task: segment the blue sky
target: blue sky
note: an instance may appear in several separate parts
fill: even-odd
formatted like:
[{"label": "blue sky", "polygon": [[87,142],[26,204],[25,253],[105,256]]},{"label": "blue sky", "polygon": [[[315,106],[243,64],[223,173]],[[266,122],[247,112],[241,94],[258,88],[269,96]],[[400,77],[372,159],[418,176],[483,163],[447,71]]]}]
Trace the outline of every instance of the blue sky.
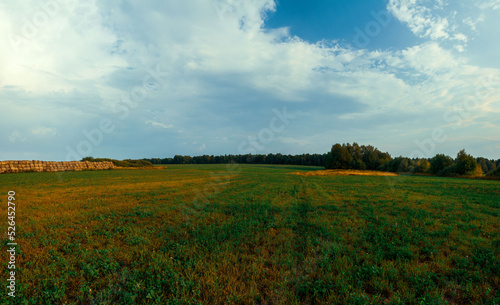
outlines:
[{"label": "blue sky", "polygon": [[335,143],[354,142],[373,145],[396,156],[431,157],[439,152],[454,156],[462,148],[476,156],[500,159],[500,62],[499,58],[500,0],[467,1],[423,0],[353,1],[244,0],[138,1],[105,1],[47,0],[0,3],[0,33],[5,43],[0,46],[0,123],[0,160],[76,160],[86,156],[118,158],[170,157],[176,154],[186,155],[256,153],[325,153]]},{"label": "blue sky", "polygon": [[370,37],[370,43],[365,46],[369,50],[392,48],[400,49],[412,46],[419,42],[418,37],[414,36],[407,27],[388,14],[385,1],[364,0],[360,1],[325,1],[321,0],[311,1],[290,0],[277,2],[276,11],[267,17],[265,28],[289,27],[291,34],[311,43],[315,43],[323,40],[336,41],[343,46],[356,45],[357,27],[364,32],[364,28],[369,22],[376,21],[373,14],[384,17],[388,16],[387,24],[379,24],[384,30],[374,37]]}]

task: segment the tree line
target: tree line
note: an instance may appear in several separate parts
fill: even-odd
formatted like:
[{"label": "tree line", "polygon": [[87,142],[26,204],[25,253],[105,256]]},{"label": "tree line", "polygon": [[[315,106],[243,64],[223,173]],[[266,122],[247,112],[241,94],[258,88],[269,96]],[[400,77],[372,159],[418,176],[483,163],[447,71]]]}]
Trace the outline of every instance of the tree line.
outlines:
[{"label": "tree line", "polygon": [[304,165],[309,166],[322,166],[328,169],[341,169],[374,170],[394,172],[425,173],[442,176],[469,175],[480,175],[484,173],[500,176],[500,159],[495,161],[480,157],[476,158],[461,150],[455,158],[442,154],[438,154],[431,158],[410,158],[401,156],[393,158],[388,152],[383,152],[371,145],[345,144],[336,143],[327,154],[303,154],[297,155],[271,154],[218,155],[220,156],[208,155],[196,156],[176,155],[172,158],[160,158],[142,159],[153,164],[223,164],[231,163],[248,164]]},{"label": "tree line", "polygon": [[153,166],[153,164],[148,161],[144,159],[136,160],[128,159],[122,160],[118,160],[107,158],[94,158],[90,156],[82,159],[81,161],[94,162],[112,162],[115,166],[120,167],[146,167]]},{"label": "tree line", "polygon": [[275,154],[269,153],[271,154],[257,154],[231,155],[222,155],[218,156],[210,155],[195,156],[193,157],[185,155],[176,155],[172,158],[167,158],[161,159],[162,158],[143,159],[155,164],[225,164],[229,163],[250,164],[302,165],[311,166],[324,166],[325,158],[327,154],[312,154],[290,155],[284,155],[279,153]]},{"label": "tree line", "polygon": [[343,169],[374,170],[394,172],[427,173],[440,176],[479,175],[486,173],[489,175],[497,175],[500,171],[500,159],[496,160],[489,160],[485,158],[476,158],[466,153],[464,149],[458,152],[455,159],[449,156],[442,154],[438,154],[431,158],[409,158],[400,156],[393,159],[389,153],[381,151],[371,145],[365,146],[360,146],[356,143],[350,144],[337,144],[333,145],[331,151],[326,155],[325,168],[330,169]]}]

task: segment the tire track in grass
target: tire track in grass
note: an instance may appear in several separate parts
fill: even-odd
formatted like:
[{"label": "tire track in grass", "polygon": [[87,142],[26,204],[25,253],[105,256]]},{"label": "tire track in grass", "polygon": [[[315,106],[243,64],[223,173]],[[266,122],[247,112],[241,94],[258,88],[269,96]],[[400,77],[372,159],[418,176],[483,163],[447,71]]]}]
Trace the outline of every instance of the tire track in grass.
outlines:
[{"label": "tire track in grass", "polygon": [[294,292],[297,298],[302,302],[310,304],[322,303],[320,301],[332,291],[331,283],[326,282],[322,277],[323,269],[318,262],[322,259],[322,253],[325,246],[324,241],[328,239],[328,233],[325,228],[315,222],[313,213],[318,210],[313,204],[318,191],[316,186],[308,182],[303,176],[293,184],[293,194],[296,200],[293,207],[292,212],[294,223],[292,228],[295,236],[293,257],[295,261],[293,273],[294,277],[290,282],[291,288]]}]

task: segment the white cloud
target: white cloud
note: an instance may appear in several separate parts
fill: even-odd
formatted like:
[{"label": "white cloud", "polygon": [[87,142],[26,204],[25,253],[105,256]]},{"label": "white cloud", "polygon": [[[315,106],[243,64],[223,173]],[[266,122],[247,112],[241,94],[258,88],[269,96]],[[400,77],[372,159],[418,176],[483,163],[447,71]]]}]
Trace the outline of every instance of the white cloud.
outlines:
[{"label": "white cloud", "polygon": [[12,132],[9,137],[10,142],[14,143],[17,142],[26,142],[27,140],[27,138],[20,133],[20,132],[16,130]]},{"label": "white cloud", "polygon": [[[44,26],[20,53],[1,44],[0,70],[0,101],[3,109],[0,120],[13,128],[0,132],[3,137],[15,142],[28,141],[18,130],[31,130],[31,137],[59,135],[44,145],[57,145],[57,154],[64,156],[64,147],[81,141],[81,131],[96,128],[103,117],[112,119],[117,131],[109,135],[97,150],[129,138],[146,141],[150,132],[166,137],[163,142],[175,147],[184,142],[197,144],[181,154],[196,153],[215,148],[233,154],[241,141],[262,128],[267,128],[274,108],[289,107],[303,112],[302,121],[292,122],[276,141],[265,147],[275,151],[291,146],[322,147],[325,138],[312,136],[321,133],[333,140],[333,129],[351,128],[344,132],[346,140],[365,134],[359,131],[368,126],[366,133],[381,141],[382,130],[389,124],[393,130],[417,127],[399,118],[411,113],[419,113],[412,118],[428,128],[445,125],[441,115],[446,109],[474,94],[479,79],[488,72],[498,78],[500,71],[474,66],[468,62],[465,43],[470,41],[469,34],[461,31],[453,14],[443,14],[441,10],[448,5],[445,1],[436,1],[427,7],[417,0],[391,0],[388,5],[391,12],[425,42],[400,50],[389,49],[377,51],[355,50],[332,43],[311,44],[297,37],[289,37],[288,28],[262,31],[266,13],[276,10],[275,2],[268,0],[214,2],[197,0],[193,1],[169,1],[158,3],[127,1],[119,5],[109,2],[93,1],[82,3],[73,0]],[[129,94],[135,86],[141,86],[149,67],[161,66],[164,85],[150,91],[145,99],[132,108],[128,117],[122,121],[111,111],[122,94]],[[0,4],[0,35],[22,35],[22,17],[31,18],[37,9],[35,0],[23,6]],[[488,120],[492,117],[486,110],[495,108],[496,91],[483,101],[472,121]],[[478,30],[481,20],[474,17],[462,18],[464,26]],[[157,132],[175,127],[179,132]],[[218,136],[225,141],[208,142]],[[164,147],[159,147],[158,151],[165,155]],[[459,55],[453,48],[464,52]]]},{"label": "white cloud", "polygon": [[485,19],[484,15],[480,15],[480,16],[474,19],[470,17],[463,19],[463,23],[469,26],[471,29],[472,30],[476,32],[477,30],[477,25],[485,20]]},{"label": "white cloud", "polygon": [[490,0],[488,1],[477,3],[476,4],[479,8],[484,10],[489,9],[494,9],[492,10],[500,9],[500,0]]},{"label": "white cloud", "polygon": [[174,127],[174,125],[170,124],[166,124],[159,122],[157,122],[149,120],[144,123],[149,124],[156,127],[160,127],[165,129],[169,129]]},{"label": "white cloud", "polygon": [[32,129],[31,132],[33,135],[42,136],[53,136],[57,135],[57,129],[53,128],[45,127],[37,127],[39,128]]},{"label": "white cloud", "polygon": [[463,51],[469,39],[469,37],[458,30],[456,20],[457,11],[452,11],[443,15],[444,9],[448,4],[443,1],[437,0],[430,1],[416,0],[389,0],[387,7],[388,11],[390,12],[403,23],[407,24],[410,29],[417,37],[430,39],[437,41],[452,41],[456,43],[456,50]]},{"label": "white cloud", "polygon": [[15,6],[5,3],[0,4],[0,16],[8,25],[2,29],[2,37],[9,37],[2,56],[6,59],[0,68],[8,77],[3,80],[4,85],[21,85],[24,89],[32,92],[43,93],[58,91],[70,91],[75,89],[94,90],[99,79],[126,65],[123,60],[110,52],[113,45],[118,39],[117,34],[102,26],[104,20],[97,8],[96,0],[84,4],[77,1],[49,1],[53,5],[47,8],[34,0],[31,6],[27,1],[23,5]]},{"label": "white cloud", "polygon": [[448,71],[459,66],[462,62],[458,59],[450,52],[440,47],[438,43],[434,42],[430,42],[422,45],[415,46],[402,51],[401,53],[405,62],[409,64],[410,67],[414,68],[418,71],[423,72],[430,75],[434,75],[439,72]]},{"label": "white cloud", "polygon": [[306,140],[302,140],[289,137],[278,137],[278,139],[276,139],[282,143],[289,144],[296,144],[300,146],[304,146],[312,144],[310,142]]}]

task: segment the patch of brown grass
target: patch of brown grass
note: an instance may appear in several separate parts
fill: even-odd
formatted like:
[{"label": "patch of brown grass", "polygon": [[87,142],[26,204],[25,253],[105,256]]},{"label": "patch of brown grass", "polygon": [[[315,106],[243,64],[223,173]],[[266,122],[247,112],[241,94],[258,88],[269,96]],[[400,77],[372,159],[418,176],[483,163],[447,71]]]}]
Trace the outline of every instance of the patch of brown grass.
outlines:
[{"label": "patch of brown grass", "polygon": [[345,170],[338,169],[334,170],[323,170],[303,172],[294,172],[290,173],[303,176],[344,176],[350,175],[373,176],[399,176],[398,174],[390,172],[375,171],[369,170]]}]

